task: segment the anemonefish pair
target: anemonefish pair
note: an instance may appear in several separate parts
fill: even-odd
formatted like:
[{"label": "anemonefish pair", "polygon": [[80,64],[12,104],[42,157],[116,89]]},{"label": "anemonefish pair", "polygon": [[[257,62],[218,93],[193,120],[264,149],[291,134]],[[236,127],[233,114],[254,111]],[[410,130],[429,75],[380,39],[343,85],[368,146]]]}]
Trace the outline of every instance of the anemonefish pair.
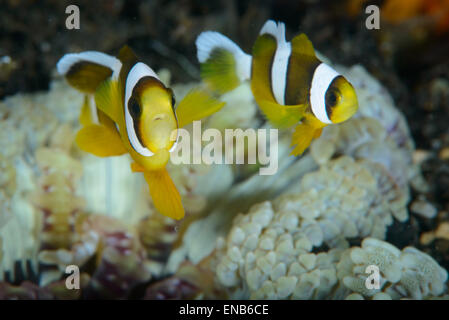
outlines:
[{"label": "anemonefish pair", "polygon": [[313,140],[321,135],[322,128],[330,124],[343,122],[355,114],[358,108],[356,93],[352,85],[340,74],[328,65],[322,62],[317,58],[312,44],[305,34],[301,34],[293,38],[291,42],[287,42],[285,38],[285,25],[269,20],[264,25],[252,49],[252,56],[245,53],[231,40],[218,32],[208,31],[201,33],[196,41],[198,59],[201,65],[201,74],[203,79],[213,90],[222,93],[232,90],[245,80],[250,80],[253,94],[256,101],[262,111],[271,123],[278,128],[296,127],[292,137],[293,155],[298,155],[304,152]]},{"label": "anemonefish pair", "polygon": [[134,161],[130,168],[135,172],[143,172],[149,187],[154,204],[160,213],[175,219],[181,219],[184,215],[184,211],[179,193],[165,168],[170,154],[176,146],[178,127],[183,127],[194,120],[198,120],[219,110],[224,104],[200,89],[195,89],[188,94],[175,109],[174,93],[162,83],[155,72],[147,65],[139,61],[130,48],[126,46],[121,49],[117,58],[100,52],[90,51],[64,55],[57,64],[58,72],[65,77],[70,85],[87,95],[80,116],[80,121],[83,126],[77,134],[76,142],[80,149],[101,157],[114,156],[129,153]]}]

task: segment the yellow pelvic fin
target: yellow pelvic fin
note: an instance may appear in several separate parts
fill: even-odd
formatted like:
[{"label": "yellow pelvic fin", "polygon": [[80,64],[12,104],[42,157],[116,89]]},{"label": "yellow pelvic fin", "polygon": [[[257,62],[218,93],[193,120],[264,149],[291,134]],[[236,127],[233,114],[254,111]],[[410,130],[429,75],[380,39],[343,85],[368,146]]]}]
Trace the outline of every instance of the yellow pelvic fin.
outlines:
[{"label": "yellow pelvic fin", "polygon": [[164,169],[155,171],[148,171],[144,172],[144,176],[149,186],[150,194],[153,200],[153,202],[157,210],[162,214],[171,218],[178,220],[184,217],[184,209],[181,201],[181,197],[177,189],[165,168]]},{"label": "yellow pelvic fin", "polygon": [[311,56],[315,57],[315,51],[312,43],[307,36],[303,33],[302,33],[293,38],[291,42],[292,48],[292,53],[297,53],[295,54],[302,55]]},{"label": "yellow pelvic fin", "polygon": [[82,128],[77,134],[75,140],[80,149],[100,157],[114,156],[123,154],[127,152],[122,142],[118,133],[110,129],[105,126],[96,124],[92,124]]},{"label": "yellow pelvic fin", "polygon": [[86,61],[80,61],[72,66],[68,72],[65,76],[69,84],[73,87],[83,92],[88,93],[94,93],[97,88],[99,84],[112,75],[112,70],[109,68],[92,62]]},{"label": "yellow pelvic fin", "polygon": [[108,79],[100,84],[95,94],[95,100],[96,106],[115,122],[118,123],[120,119],[122,112],[122,99],[118,81]]},{"label": "yellow pelvic fin", "polygon": [[309,146],[314,138],[319,137],[321,133],[322,128],[316,128],[308,123],[309,122],[305,121],[304,122],[296,126],[295,130],[292,136],[291,146],[295,146],[291,153],[291,155],[297,156],[303,153]]},{"label": "yellow pelvic fin", "polygon": [[83,104],[79,118],[80,123],[84,126],[85,126],[89,125],[93,123],[92,115],[91,111],[90,100],[88,95],[85,95]]},{"label": "yellow pelvic fin", "polygon": [[201,78],[210,86],[212,90],[222,94],[232,90],[237,87],[240,83],[237,73],[237,65],[233,53],[223,48],[215,48],[211,53],[207,61],[201,64]]},{"label": "yellow pelvic fin", "polygon": [[263,113],[267,118],[275,127],[280,128],[287,128],[292,126],[299,122],[303,117],[307,106],[305,105],[288,106],[280,105],[276,103],[265,100],[262,100],[257,102]]},{"label": "yellow pelvic fin", "polygon": [[176,114],[178,119],[178,123],[179,127],[183,127],[194,121],[207,117],[220,110],[225,104],[225,102],[222,102],[215,98],[205,91],[200,89],[194,89],[187,94],[182,100],[179,104],[176,109]]},{"label": "yellow pelvic fin", "polygon": [[136,162],[132,162],[130,165],[132,172],[143,172],[146,170],[143,167]]}]

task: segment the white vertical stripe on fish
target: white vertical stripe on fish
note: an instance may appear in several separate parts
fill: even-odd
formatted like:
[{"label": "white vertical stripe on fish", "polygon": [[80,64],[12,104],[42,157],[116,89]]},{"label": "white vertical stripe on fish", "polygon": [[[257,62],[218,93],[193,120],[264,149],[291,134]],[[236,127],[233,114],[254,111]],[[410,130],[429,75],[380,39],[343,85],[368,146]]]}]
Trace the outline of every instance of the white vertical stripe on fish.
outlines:
[{"label": "white vertical stripe on fish", "polygon": [[276,24],[273,20],[269,20],[264,25],[261,30],[260,34],[270,34],[276,39],[277,45],[271,68],[271,86],[273,94],[277,102],[281,105],[285,105],[285,93],[287,78],[287,73],[289,60],[291,53],[291,43],[286,41],[285,34],[285,24],[280,22]]},{"label": "white vertical stripe on fish", "polygon": [[327,124],[331,124],[332,122],[329,118],[326,109],[326,105],[325,98],[327,90],[334,79],[340,75],[339,73],[329,66],[323,63],[321,63],[315,70],[313,75],[311,87],[310,92],[310,102],[313,113],[320,121]]},{"label": "white vertical stripe on fish", "polygon": [[285,105],[285,94],[287,79],[287,73],[289,60],[291,53],[291,43],[286,43],[281,46],[278,42],[278,46],[276,50],[272,66],[271,75],[272,86],[273,94],[277,102],[281,105]]},{"label": "white vertical stripe on fish", "polygon": [[139,140],[135,131],[133,119],[129,111],[128,107],[128,103],[131,97],[134,88],[140,79],[147,76],[153,77],[159,80],[159,79],[154,71],[144,63],[138,62],[131,69],[128,74],[126,82],[125,91],[125,95],[124,106],[127,134],[130,142],[133,147],[140,155],[145,156],[152,156],[155,154],[147,148],[142,145]]}]

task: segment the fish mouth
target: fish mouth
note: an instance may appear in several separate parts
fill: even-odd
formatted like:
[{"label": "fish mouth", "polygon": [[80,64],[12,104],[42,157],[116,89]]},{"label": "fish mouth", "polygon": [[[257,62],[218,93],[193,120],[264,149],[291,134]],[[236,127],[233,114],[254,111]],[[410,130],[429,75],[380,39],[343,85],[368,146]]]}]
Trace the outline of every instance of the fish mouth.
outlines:
[{"label": "fish mouth", "polygon": [[155,121],[164,120],[167,116],[164,114],[158,114],[154,116],[152,120]]}]

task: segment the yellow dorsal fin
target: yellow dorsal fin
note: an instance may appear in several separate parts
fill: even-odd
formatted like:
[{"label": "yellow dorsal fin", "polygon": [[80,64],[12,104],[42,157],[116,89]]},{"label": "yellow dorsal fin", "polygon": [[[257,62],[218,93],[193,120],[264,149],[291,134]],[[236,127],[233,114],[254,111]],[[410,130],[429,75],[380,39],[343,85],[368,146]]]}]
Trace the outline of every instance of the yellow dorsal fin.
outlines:
[{"label": "yellow dorsal fin", "polygon": [[315,51],[312,43],[307,36],[303,33],[302,33],[293,38],[291,42],[292,46],[292,53],[295,53],[299,55],[315,56]]},{"label": "yellow dorsal fin", "polygon": [[132,61],[137,60],[137,57],[133,50],[127,45],[124,45],[120,50],[117,58],[123,63],[127,62],[128,61]]},{"label": "yellow dorsal fin", "polygon": [[101,157],[115,156],[123,154],[127,152],[124,146],[118,133],[110,129],[105,126],[96,124],[92,124],[82,128],[77,134],[75,140],[79,148],[84,151],[95,155]]},{"label": "yellow dorsal fin", "polygon": [[201,89],[194,89],[189,92],[180,102],[176,109],[176,114],[178,119],[178,123],[179,127],[183,127],[192,122],[207,117],[221,109],[226,103],[218,100],[213,97],[205,91]]},{"label": "yellow dorsal fin", "polygon": [[100,84],[95,94],[95,100],[96,106],[115,122],[118,123],[120,119],[123,112],[122,107],[123,104],[122,99],[122,95],[119,86],[119,81],[109,79]]},{"label": "yellow dorsal fin", "polygon": [[181,201],[181,197],[177,189],[165,168],[164,169],[155,171],[148,171],[144,172],[144,176],[149,186],[150,194],[153,200],[154,205],[159,212],[164,215],[177,220],[184,218],[184,209]]}]

